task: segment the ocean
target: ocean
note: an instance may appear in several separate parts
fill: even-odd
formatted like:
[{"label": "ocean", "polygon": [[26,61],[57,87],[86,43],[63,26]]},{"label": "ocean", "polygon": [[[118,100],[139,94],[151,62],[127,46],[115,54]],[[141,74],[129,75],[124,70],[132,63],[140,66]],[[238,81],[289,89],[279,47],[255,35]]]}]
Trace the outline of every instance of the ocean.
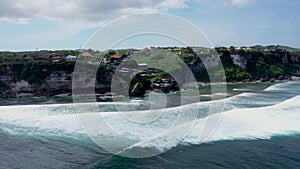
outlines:
[{"label": "ocean", "polygon": [[[153,125],[146,123],[138,123],[132,126],[118,114],[118,110],[126,110],[127,106],[143,107],[147,108],[149,102],[148,98],[124,102],[105,102],[72,104],[69,97],[65,100],[44,100],[40,98],[19,100],[2,100],[0,108],[0,168],[117,168],[198,168],[300,168],[300,78],[296,80],[273,84],[267,83],[260,83],[227,85],[231,92],[226,93],[229,97],[223,100],[205,101],[178,106],[166,108],[167,113],[160,115]],[[103,112],[103,117],[116,133],[101,131],[106,129],[100,127],[95,133],[86,133],[87,129],[83,126],[82,118],[94,115],[86,112],[97,112]],[[128,158],[122,152],[118,155],[111,153],[111,147],[106,147],[107,143],[117,145],[131,145],[128,149],[136,149],[140,151],[132,151],[130,155],[136,158]],[[173,126],[178,109],[187,114],[196,114],[195,120]],[[203,139],[203,130],[208,119],[218,117],[215,128]],[[224,105],[223,111],[214,114],[210,114],[211,105]],[[138,114],[134,111],[132,118],[151,117],[151,112]],[[142,154],[146,152],[153,152],[157,153],[145,158],[137,158],[134,153]],[[101,147],[94,142],[95,138],[106,139],[105,146]],[[183,137],[179,139],[175,136],[180,131],[187,131]],[[173,93],[165,97],[171,100],[177,95]],[[203,97],[211,97],[208,95],[203,93]],[[191,126],[190,130],[186,130],[187,126]]]}]

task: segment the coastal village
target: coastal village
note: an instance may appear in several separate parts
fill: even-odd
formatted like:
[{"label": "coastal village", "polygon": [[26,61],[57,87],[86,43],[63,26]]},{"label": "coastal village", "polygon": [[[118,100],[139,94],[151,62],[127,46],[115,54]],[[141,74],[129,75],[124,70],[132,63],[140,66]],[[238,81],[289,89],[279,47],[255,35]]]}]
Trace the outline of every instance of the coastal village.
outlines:
[{"label": "coastal village", "polygon": [[[275,46],[261,47],[263,46],[256,46],[252,47],[219,47],[214,49],[198,47],[151,47],[138,50],[136,49],[112,50],[102,52],[94,50],[67,50],[45,51],[13,52],[0,52],[0,97],[5,98],[11,97],[54,96],[64,96],[72,94],[72,80],[86,84],[87,80],[95,77],[91,76],[91,72],[87,69],[80,72],[74,72],[74,67],[76,62],[83,62],[99,67],[102,71],[97,73],[96,78],[98,83],[90,85],[96,87],[96,92],[101,96],[111,96],[115,94],[110,91],[112,77],[116,71],[122,74],[125,74],[136,80],[136,84],[132,84],[129,93],[130,96],[142,96],[151,91],[162,91],[166,93],[179,90],[177,83],[169,74],[160,70],[149,67],[148,63],[140,62],[132,65],[132,58],[138,58],[141,56],[146,56],[153,60],[158,60],[157,56],[152,55],[153,52],[158,50],[173,54],[183,60],[191,70],[199,82],[208,83],[210,78],[205,75],[205,70],[208,65],[214,66],[215,60],[211,54],[216,51],[219,54],[225,70],[227,81],[232,82],[248,82],[253,81],[257,82],[282,80],[289,79],[291,75],[300,75],[299,68],[300,56],[298,50],[293,50]],[[259,75],[256,72],[252,73],[252,64],[263,69],[269,69]],[[271,56],[280,61],[281,65],[273,65],[266,60]],[[287,65],[294,68],[293,70],[285,70]],[[256,59],[256,63],[248,63]],[[204,66],[203,62],[210,63]],[[142,85],[142,89],[137,87]],[[266,72],[268,74],[261,75]],[[234,76],[230,74],[238,74]]]}]

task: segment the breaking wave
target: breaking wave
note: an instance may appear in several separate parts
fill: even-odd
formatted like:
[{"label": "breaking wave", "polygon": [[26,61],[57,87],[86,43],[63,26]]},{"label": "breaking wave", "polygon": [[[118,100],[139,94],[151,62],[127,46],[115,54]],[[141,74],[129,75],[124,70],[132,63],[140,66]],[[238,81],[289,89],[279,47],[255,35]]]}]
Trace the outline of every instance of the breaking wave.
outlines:
[{"label": "breaking wave", "polygon": [[[208,112],[211,104],[216,105],[221,102],[220,100],[208,102],[202,102],[166,109],[168,113],[160,116],[160,123],[150,126],[146,124],[135,124],[139,127],[128,126],[127,120],[119,120],[120,112],[110,112],[115,110],[112,105],[118,104],[126,107],[128,103],[98,103],[98,110],[106,110],[109,112],[103,112],[103,117],[116,126],[117,134],[106,136],[113,140],[115,137],[127,139],[134,139],[138,141],[128,148],[154,148],[160,151],[164,151],[176,146],[180,143],[184,145],[191,144],[198,144],[226,140],[234,140],[243,139],[247,140],[256,139],[268,139],[273,136],[280,135],[292,135],[296,133],[300,133],[300,95],[275,105],[257,108],[239,108],[233,105],[245,98],[252,98],[258,94],[252,93],[245,93],[240,95],[235,96],[226,99],[226,111],[210,115]],[[0,126],[2,131],[14,135],[54,137],[70,138],[83,140],[88,138],[78,119],[78,115],[87,117],[95,115],[95,113],[85,113],[82,111],[95,112],[95,110],[91,108],[90,103],[83,103],[76,107],[72,104],[41,105],[23,106],[4,106],[0,107]],[[198,111],[198,116],[196,120],[173,126],[171,122],[176,118],[176,111],[180,110],[187,112]],[[220,117],[221,114],[222,120],[218,122],[217,130],[211,131],[211,134],[204,137],[205,129],[208,118]],[[278,84],[270,87],[266,91],[288,88],[285,86],[298,84],[299,82]],[[151,116],[151,111],[137,112],[126,112],[127,115],[134,117],[136,116],[145,117]],[[188,126],[193,126],[184,139],[178,140],[177,134]],[[100,133],[94,133],[103,136],[111,132],[103,131]],[[135,102],[130,104],[142,104],[139,102]],[[79,106],[81,110],[77,110]]]}]

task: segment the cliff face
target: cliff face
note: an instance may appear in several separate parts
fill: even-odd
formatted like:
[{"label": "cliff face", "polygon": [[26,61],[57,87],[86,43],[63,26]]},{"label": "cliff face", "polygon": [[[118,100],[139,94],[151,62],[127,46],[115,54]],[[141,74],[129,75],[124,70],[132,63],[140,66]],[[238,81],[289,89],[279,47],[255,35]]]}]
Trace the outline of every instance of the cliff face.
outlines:
[{"label": "cliff face", "polygon": [[60,80],[55,81],[55,80],[50,83],[50,84],[46,81],[41,82],[43,83],[37,84],[30,84],[28,81],[24,80],[16,81],[16,82],[9,80],[1,80],[1,83],[4,84],[2,88],[0,88],[0,97],[5,98],[17,97],[38,96],[45,96],[50,97],[58,94],[67,93],[71,93],[71,91],[72,85],[71,80],[59,81]]},{"label": "cliff face", "polygon": [[[51,97],[56,95],[65,94],[70,95],[72,92],[72,83],[73,73],[68,73],[65,71],[59,70],[61,71],[53,71],[45,78],[40,80],[38,83],[32,84],[27,80],[23,79],[15,79],[13,71],[9,66],[5,66],[2,70],[2,74],[0,76],[0,97],[3,98],[21,97],[40,96]],[[104,93],[110,90],[110,86],[112,74],[108,72],[104,72],[103,75],[107,77],[99,82],[95,84],[96,92],[100,93]],[[83,74],[75,78],[82,80],[86,85],[86,80],[93,78]],[[82,86],[85,87],[87,86]]]}]

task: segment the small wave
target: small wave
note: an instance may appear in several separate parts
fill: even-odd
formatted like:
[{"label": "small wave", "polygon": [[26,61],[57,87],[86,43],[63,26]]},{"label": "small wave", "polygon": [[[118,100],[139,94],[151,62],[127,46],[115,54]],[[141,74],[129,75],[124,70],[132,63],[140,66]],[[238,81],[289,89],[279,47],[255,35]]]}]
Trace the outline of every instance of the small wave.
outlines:
[{"label": "small wave", "polygon": [[238,92],[253,92],[253,90],[245,88],[234,88],[233,91]]},{"label": "small wave", "polygon": [[291,85],[300,85],[300,81],[298,80],[293,80],[295,81],[290,81],[282,83],[279,83],[271,86],[263,90],[266,91],[277,91],[285,89],[290,89],[291,87]]}]

